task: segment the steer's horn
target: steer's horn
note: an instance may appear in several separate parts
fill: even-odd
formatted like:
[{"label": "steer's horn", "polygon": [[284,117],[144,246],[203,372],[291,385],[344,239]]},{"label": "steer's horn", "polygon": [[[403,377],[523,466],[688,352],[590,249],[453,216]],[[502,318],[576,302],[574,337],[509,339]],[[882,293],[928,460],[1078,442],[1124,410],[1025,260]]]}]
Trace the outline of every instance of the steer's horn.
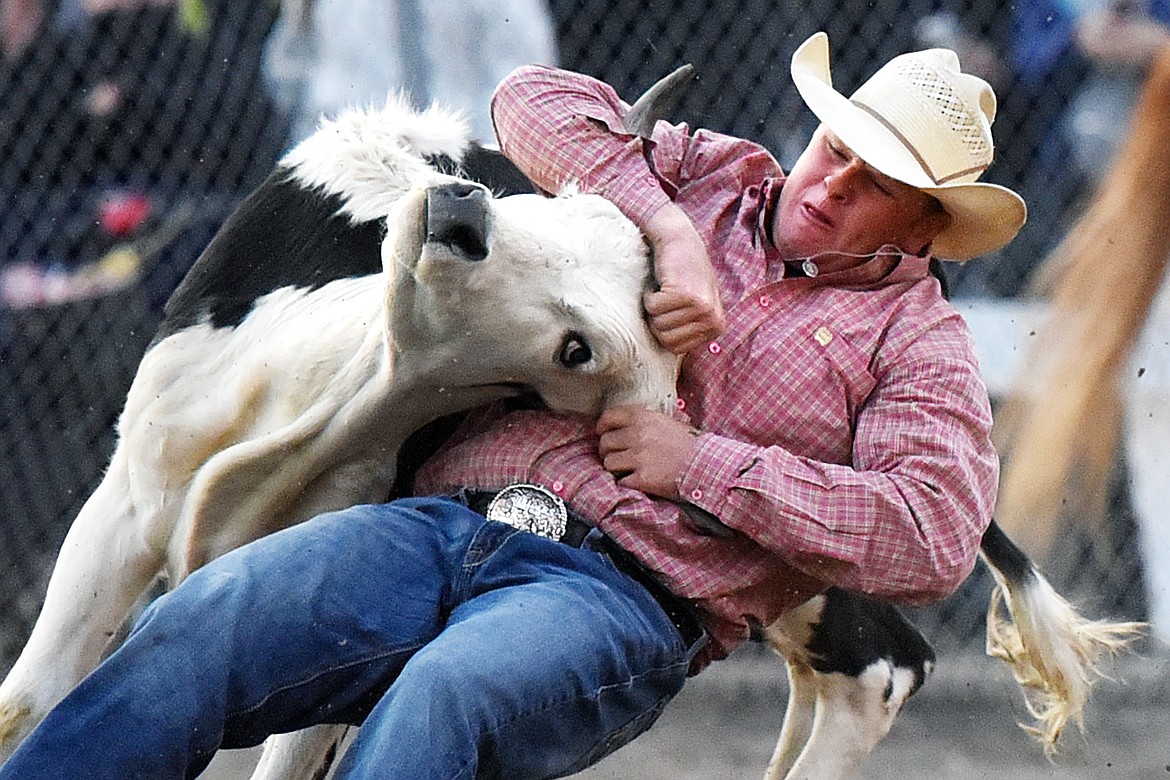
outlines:
[{"label": "steer's horn", "polygon": [[694,66],[688,63],[680,67],[657,82],[638,98],[624,118],[624,123],[627,131],[644,138],[650,138],[655,124],[660,119],[665,118],[674,111],[694,76],[695,72]]}]

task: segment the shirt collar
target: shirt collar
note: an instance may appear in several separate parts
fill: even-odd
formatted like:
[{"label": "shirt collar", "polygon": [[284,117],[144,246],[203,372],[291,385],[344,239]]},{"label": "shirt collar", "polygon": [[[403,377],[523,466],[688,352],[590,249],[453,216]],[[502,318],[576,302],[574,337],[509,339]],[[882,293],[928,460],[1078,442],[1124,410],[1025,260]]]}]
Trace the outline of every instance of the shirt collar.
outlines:
[{"label": "shirt collar", "polygon": [[831,273],[821,273],[807,280],[809,286],[832,286],[845,288],[870,289],[903,282],[914,281],[924,278],[929,274],[930,255],[915,256],[905,253],[891,245],[880,249],[875,255],[858,266]]},{"label": "shirt collar", "polygon": [[753,243],[763,251],[767,269],[767,279],[774,280],[784,277],[783,260],[773,243],[768,229],[784,180],[783,178],[766,178],[760,183],[748,187],[745,194],[754,204],[754,220]]}]

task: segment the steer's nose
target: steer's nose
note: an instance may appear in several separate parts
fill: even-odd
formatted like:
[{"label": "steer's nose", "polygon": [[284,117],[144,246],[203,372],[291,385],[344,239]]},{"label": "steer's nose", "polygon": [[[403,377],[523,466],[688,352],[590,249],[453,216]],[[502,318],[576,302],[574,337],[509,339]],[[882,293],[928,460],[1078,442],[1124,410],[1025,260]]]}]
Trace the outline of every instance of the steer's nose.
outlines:
[{"label": "steer's nose", "polygon": [[451,183],[427,189],[427,220],[426,241],[442,244],[473,261],[483,260],[488,255],[487,238],[487,225],[488,197],[485,189],[477,185],[466,183]]}]

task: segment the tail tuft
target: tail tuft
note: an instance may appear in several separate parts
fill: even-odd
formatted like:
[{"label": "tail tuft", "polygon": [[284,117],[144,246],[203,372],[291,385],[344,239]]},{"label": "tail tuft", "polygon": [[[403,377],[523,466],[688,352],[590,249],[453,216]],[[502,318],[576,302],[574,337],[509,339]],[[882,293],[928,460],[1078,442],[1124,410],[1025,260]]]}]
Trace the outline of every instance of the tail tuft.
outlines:
[{"label": "tail tuft", "polygon": [[[1115,657],[1147,629],[1146,623],[1085,620],[1034,568],[1022,582],[1011,585],[993,565],[992,570],[998,583],[992,594],[987,617],[986,653],[1009,665],[1017,682],[1024,690],[1026,705],[1036,724],[1020,726],[1041,743],[1046,756],[1051,759],[1057,752],[1057,742],[1070,720],[1083,730],[1084,708],[1096,679],[1108,677],[1099,668],[1105,656]],[[1008,614],[1004,615],[1000,607],[1006,601]]]}]

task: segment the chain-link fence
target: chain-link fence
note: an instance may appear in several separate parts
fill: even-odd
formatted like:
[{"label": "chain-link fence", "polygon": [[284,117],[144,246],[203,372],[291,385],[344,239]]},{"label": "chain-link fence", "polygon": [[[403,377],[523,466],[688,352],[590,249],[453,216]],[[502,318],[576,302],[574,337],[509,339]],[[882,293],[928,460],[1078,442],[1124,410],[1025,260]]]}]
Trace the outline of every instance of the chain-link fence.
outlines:
[{"label": "chain-link fence", "polygon": [[[157,324],[163,301],[228,211],[265,174],[288,142],[290,119],[278,107],[262,74],[263,48],[279,12],[276,2],[37,0],[2,0],[5,35],[0,90],[0,183],[5,201],[0,223],[0,540],[0,668],[7,668],[31,628],[57,547],[113,450],[112,428],[139,359]],[[696,64],[699,77],[677,112],[679,120],[759,140],[789,166],[812,130],[812,120],[788,80],[788,58],[797,44],[819,28],[831,35],[835,86],[847,94],[889,56],[925,45],[944,44],[959,49],[966,66],[994,82],[1002,99],[995,132],[1003,150],[989,178],[1026,194],[1033,218],[1013,248],[951,272],[952,291],[959,296],[1014,296],[1073,216],[1091,172],[1069,164],[1067,121],[1088,69],[1051,28],[1030,39],[1028,13],[1046,14],[1041,2],[885,0],[784,3],[773,0],[553,0],[548,4],[562,65],[603,78],[629,97],[684,61]],[[1056,580],[1106,613],[1142,617],[1141,575],[1122,480],[1113,524],[1101,535],[1066,539]],[[990,583],[979,573],[958,594],[940,605],[915,612],[920,626],[942,646],[975,646]]]}]

